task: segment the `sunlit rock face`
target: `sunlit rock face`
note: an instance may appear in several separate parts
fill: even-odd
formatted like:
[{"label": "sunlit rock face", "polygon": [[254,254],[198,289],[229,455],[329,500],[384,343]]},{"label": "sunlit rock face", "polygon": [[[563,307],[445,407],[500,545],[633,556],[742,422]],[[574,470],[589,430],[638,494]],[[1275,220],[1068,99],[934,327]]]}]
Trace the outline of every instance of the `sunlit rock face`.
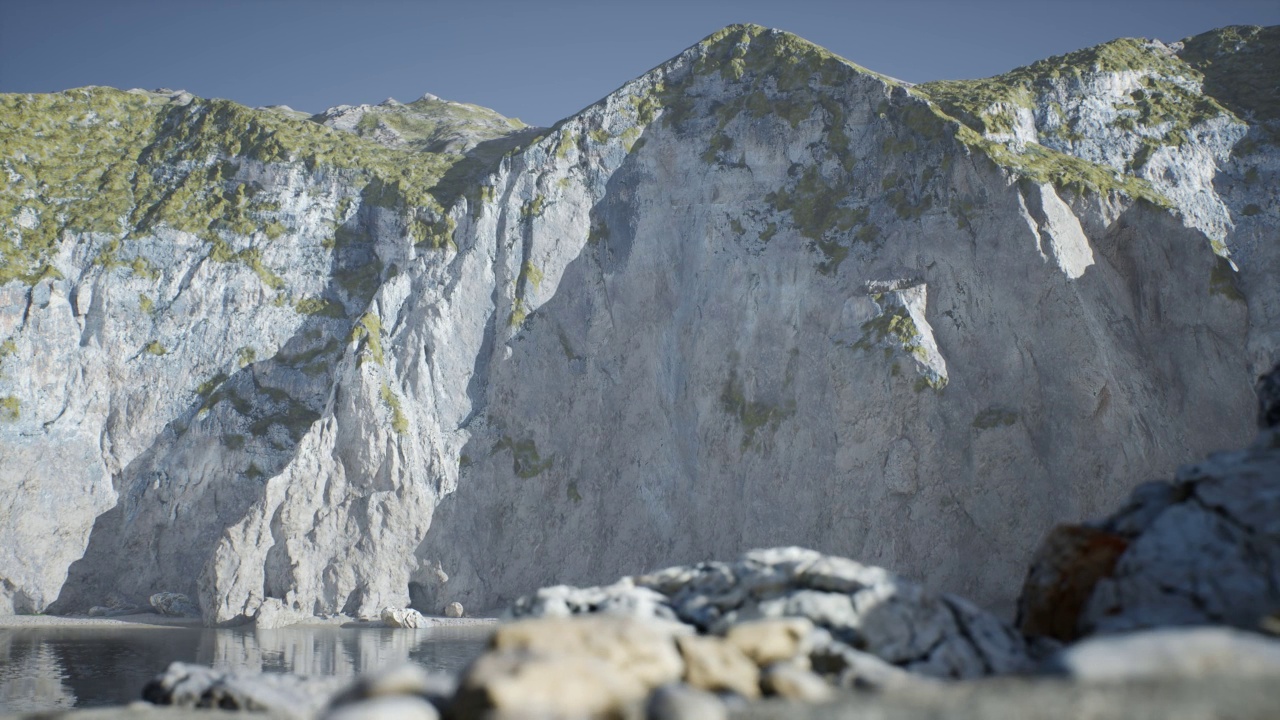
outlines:
[{"label": "sunlit rock face", "polygon": [[48,96],[4,96],[0,156],[10,181],[0,195],[0,499],[0,611],[72,611],[167,590],[197,596],[208,623],[249,620],[268,597],[297,612],[375,615],[385,606],[493,608],[541,585],[601,583],[622,573],[791,543],[858,558],[996,606],[1008,606],[1036,540],[1055,522],[1099,514],[1140,482],[1214,448],[1242,444],[1252,428],[1252,381],[1277,348],[1276,156],[1272,98],[1221,91],[1210,69],[1246,58],[1274,64],[1274,31],[1231,28],[1177,46],[1114,43],[982,82],[907,87],[779,31],[734,25],[549,130],[529,129],[487,111],[435,99],[336,109],[310,119],[177,95],[85,89]]}]

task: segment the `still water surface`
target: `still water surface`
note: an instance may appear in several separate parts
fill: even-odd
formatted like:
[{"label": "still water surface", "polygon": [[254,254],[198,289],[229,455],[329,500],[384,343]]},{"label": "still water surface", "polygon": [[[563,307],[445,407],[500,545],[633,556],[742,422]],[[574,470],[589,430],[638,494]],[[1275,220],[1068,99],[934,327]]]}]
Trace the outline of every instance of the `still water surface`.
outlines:
[{"label": "still water surface", "polygon": [[305,675],[345,677],[408,661],[429,669],[457,671],[482,651],[491,627],[443,627],[418,630],[326,627],[285,627],[275,630],[154,627],[100,628],[54,627],[0,629],[0,713],[7,713],[124,704],[141,698],[142,687],[174,661],[192,662],[221,669],[258,672],[292,672]]}]

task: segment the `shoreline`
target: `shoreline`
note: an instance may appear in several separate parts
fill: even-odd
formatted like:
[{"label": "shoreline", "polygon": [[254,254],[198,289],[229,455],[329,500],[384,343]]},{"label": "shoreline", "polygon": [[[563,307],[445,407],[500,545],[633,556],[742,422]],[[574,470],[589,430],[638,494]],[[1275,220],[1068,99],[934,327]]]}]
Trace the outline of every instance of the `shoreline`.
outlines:
[{"label": "shoreline", "polygon": [[[140,613],[110,617],[102,617],[82,615],[0,615],[0,630],[63,628],[107,629],[162,629],[185,628],[217,630],[252,629],[259,631],[253,623],[226,627],[210,627],[203,625],[200,618],[163,616],[157,613]],[[408,628],[393,628],[378,620],[362,620],[350,617],[339,616],[330,618],[316,617],[275,629],[330,627],[361,629],[388,629],[412,631]],[[495,617],[472,617],[454,618],[427,616],[431,624],[418,630],[440,628],[496,626],[500,621]]]}]

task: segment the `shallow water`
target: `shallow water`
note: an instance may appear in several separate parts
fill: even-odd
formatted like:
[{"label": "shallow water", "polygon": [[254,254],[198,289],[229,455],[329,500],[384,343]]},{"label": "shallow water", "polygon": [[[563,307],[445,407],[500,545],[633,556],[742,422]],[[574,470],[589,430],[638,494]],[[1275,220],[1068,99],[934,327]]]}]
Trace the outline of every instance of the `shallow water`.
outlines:
[{"label": "shallow water", "polygon": [[491,628],[482,627],[446,627],[415,630],[374,628],[292,627],[273,630],[152,627],[102,628],[53,627],[0,629],[0,712],[19,712],[125,704],[141,698],[142,687],[174,661],[193,662],[221,669],[260,672],[291,672],[307,675],[345,677],[407,661],[435,670],[458,670],[481,652]]}]

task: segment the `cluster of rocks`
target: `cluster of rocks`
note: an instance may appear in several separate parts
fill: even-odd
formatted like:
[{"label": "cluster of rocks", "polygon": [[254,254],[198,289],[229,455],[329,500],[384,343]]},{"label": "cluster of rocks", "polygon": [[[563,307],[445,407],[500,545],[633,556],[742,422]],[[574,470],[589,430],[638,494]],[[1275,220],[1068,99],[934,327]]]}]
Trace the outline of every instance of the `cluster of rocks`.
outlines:
[{"label": "cluster of rocks", "polygon": [[[415,629],[429,627],[439,623],[414,609],[389,606],[380,611],[380,620],[386,627]],[[462,618],[464,614],[463,606],[457,602],[452,602],[445,607],[444,614],[446,618],[455,619]]]},{"label": "cluster of rocks", "polygon": [[937,678],[963,679],[1023,671],[1033,664],[1032,652],[1021,635],[990,614],[957,596],[929,594],[920,586],[883,569],[801,548],[792,547],[750,551],[733,563],[711,562],[670,568],[641,576],[627,577],[610,586],[592,588],[550,587],[518,600],[508,613],[512,618],[574,615],[596,613],[677,622],[693,632],[725,637],[743,623],[760,619],[799,618],[813,627],[811,644],[826,662],[862,668],[875,666],[890,674],[895,669]]}]

